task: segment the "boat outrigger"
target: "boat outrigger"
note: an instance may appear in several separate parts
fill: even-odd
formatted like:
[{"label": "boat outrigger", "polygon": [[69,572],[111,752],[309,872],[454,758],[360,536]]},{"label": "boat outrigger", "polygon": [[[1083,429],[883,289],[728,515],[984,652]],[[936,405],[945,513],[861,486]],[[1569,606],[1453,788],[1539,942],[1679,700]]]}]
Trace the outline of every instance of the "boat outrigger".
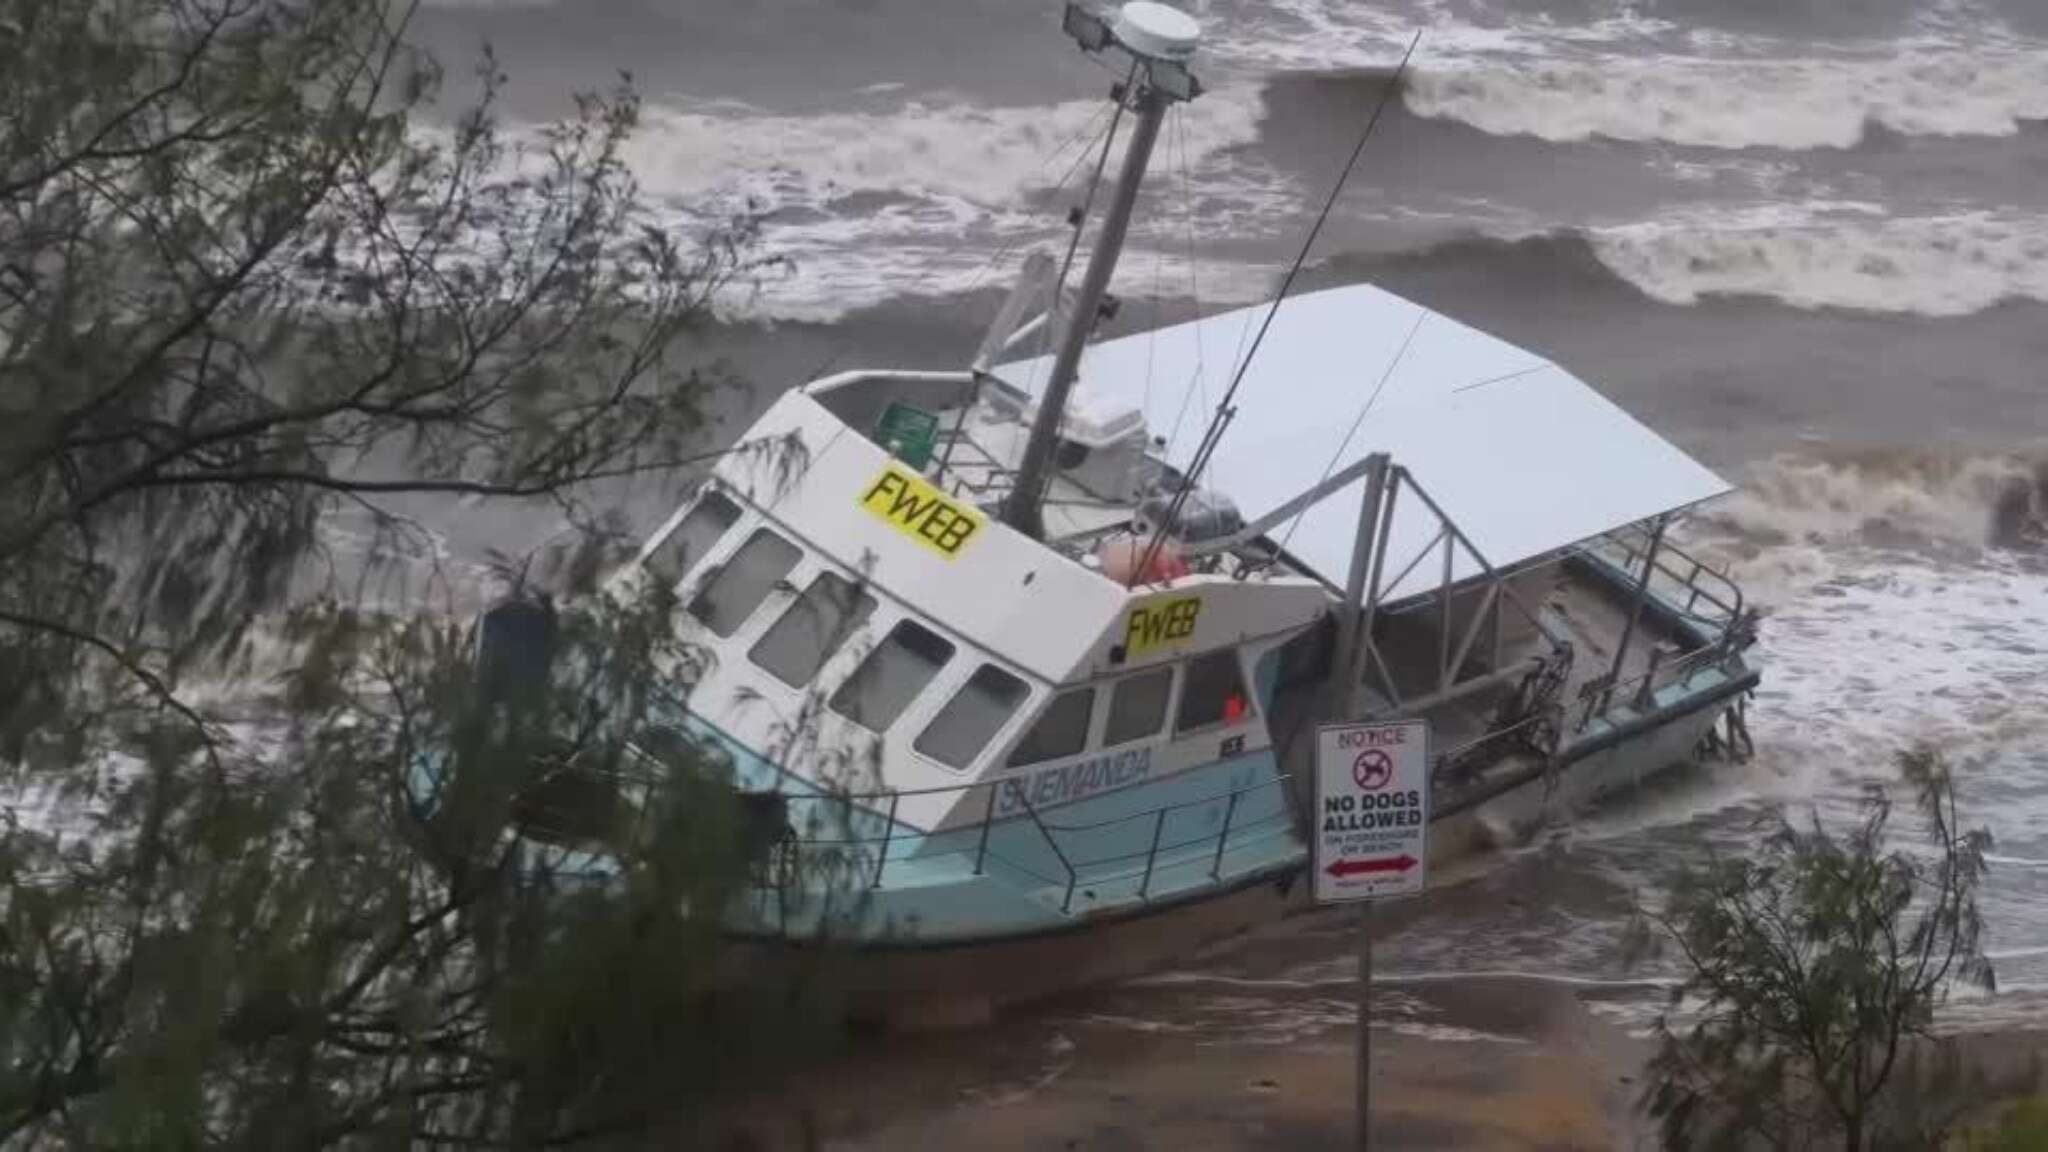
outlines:
[{"label": "boat outrigger", "polygon": [[[1755,630],[1739,589],[1666,538],[1674,515],[1728,491],[1724,482],[1555,363],[1368,285],[1331,288],[1096,344],[1090,340],[1157,129],[1168,105],[1200,94],[1188,68],[1198,32],[1180,12],[1140,1],[1109,15],[1070,5],[1065,25],[1087,49],[1125,57],[1133,79],[1116,94],[1135,127],[1095,248],[1070,306],[1035,260],[973,367],[957,372],[856,370],[783,394],[740,439],[788,450],[728,454],[690,502],[652,534],[625,578],[675,587],[687,636],[707,651],[670,729],[729,760],[736,786],[762,801],[785,834],[735,930],[765,949],[827,936],[877,956],[872,985],[988,1005],[1137,970],[1304,901],[1306,790],[1315,724],[1338,717],[1427,718],[1434,734],[1433,854],[1453,854],[1528,831],[1664,767],[1745,744],[1740,701],[1759,679],[1744,659]],[[1238,396],[1201,437],[1176,436],[1186,398],[1150,380],[1186,382],[1196,397]],[[1035,331],[1060,335],[1050,355],[1004,359]],[[818,886],[850,879],[860,899],[834,902]],[[1253,361],[1236,353],[1265,324]]]}]

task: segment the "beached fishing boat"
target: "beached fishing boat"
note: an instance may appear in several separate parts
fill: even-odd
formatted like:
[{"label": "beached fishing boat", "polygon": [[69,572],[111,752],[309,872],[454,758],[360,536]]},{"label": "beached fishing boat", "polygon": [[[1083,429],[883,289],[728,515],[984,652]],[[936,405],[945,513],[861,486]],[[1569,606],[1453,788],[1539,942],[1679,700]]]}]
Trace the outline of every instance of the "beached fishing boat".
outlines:
[{"label": "beached fishing boat", "polygon": [[[1031,261],[978,358],[960,372],[865,370],[821,378],[783,394],[739,439],[775,450],[729,453],[694,497],[654,532],[624,578],[674,586],[688,636],[710,656],[680,684],[649,763],[680,740],[724,759],[770,830],[759,890],[732,925],[766,952],[823,934],[877,960],[854,982],[982,1007],[1139,969],[1301,902],[1313,727],[1337,716],[1427,718],[1434,734],[1433,853],[1526,834],[1659,769],[1744,742],[1740,701],[1758,679],[1743,657],[1754,631],[1740,591],[1665,539],[1673,516],[1727,491],[1726,483],[1555,363],[1368,285],[1332,288],[1100,343],[1090,340],[1161,119],[1171,104],[1194,98],[1195,22],[1159,4],[1131,3],[1112,16],[1070,6],[1067,31],[1131,70],[1116,96],[1132,133],[1080,287],[1066,301],[1046,258]],[[1018,351],[1055,335],[1043,356]]]}]

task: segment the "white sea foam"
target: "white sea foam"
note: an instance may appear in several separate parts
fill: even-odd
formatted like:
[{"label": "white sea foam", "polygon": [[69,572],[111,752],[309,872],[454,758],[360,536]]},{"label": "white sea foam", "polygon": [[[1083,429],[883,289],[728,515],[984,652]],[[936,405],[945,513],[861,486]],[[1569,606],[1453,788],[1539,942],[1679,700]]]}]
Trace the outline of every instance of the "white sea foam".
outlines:
[{"label": "white sea foam", "polygon": [[1703,512],[1702,525],[1778,545],[1745,562],[1753,568],[1770,562],[1791,567],[1758,573],[1781,592],[1787,571],[1796,579],[1834,573],[1843,552],[1825,553],[1819,549],[1851,549],[1873,535],[1906,536],[1971,548],[1981,547],[1990,536],[1992,503],[2006,486],[2031,479],[2033,461],[2020,455],[1959,453],[1943,454],[1927,450],[1827,450],[1818,447],[1812,451],[1785,453],[1754,463],[1743,472],[1737,492]]},{"label": "white sea foam", "polygon": [[1723,148],[1847,148],[1862,142],[1871,123],[1906,135],[2001,136],[2017,133],[2023,121],[2048,118],[2048,55],[2015,47],[1924,44],[1902,48],[1889,44],[1864,54],[1771,58],[1654,55],[1649,56],[1434,58],[1422,60],[1407,90],[1406,106],[1420,116],[1462,121],[1489,133],[1566,141],[1599,137]]},{"label": "white sea foam", "polygon": [[1557,142],[1601,137],[1714,147],[1843,148],[1859,143],[1872,123],[1913,135],[2010,135],[2026,120],[2048,118],[2048,55],[1982,12],[1929,11],[1910,35],[1867,45],[1826,45],[1684,27],[1633,11],[1580,24],[1525,17],[1472,23],[1433,0],[1408,13],[1329,0],[1275,0],[1266,19],[1233,18],[1217,32],[1220,52],[1256,67],[1319,70],[1391,66],[1417,28],[1424,32],[1404,96],[1407,109],[1421,116],[1457,120],[1497,135],[1530,135]]},{"label": "white sea foam", "polygon": [[[763,228],[762,254],[786,258],[793,267],[767,278],[746,312],[821,320],[901,294],[949,294],[988,284],[992,254],[1062,235],[1061,205],[1034,211],[1031,197],[1068,179],[1070,189],[1084,180],[1111,109],[1092,98],[1041,106],[992,107],[914,100],[896,106],[786,116],[727,101],[649,106],[628,158],[649,196],[681,225],[710,223],[749,209],[771,212]],[[1256,89],[1226,84],[1174,112],[1154,160],[1153,184],[1162,205],[1135,230],[1125,288],[1146,290],[1129,269],[1151,270],[1146,252],[1173,252],[1186,263],[1185,178],[1202,201],[1200,231],[1244,235],[1294,207],[1293,191],[1278,173],[1232,150],[1255,139],[1259,109]],[[1171,274],[1175,285],[1186,281],[1185,267]]]},{"label": "white sea foam", "polygon": [[[859,309],[906,297],[953,298],[979,289],[1006,288],[1024,249],[1035,244],[1063,245],[1066,234],[1020,214],[1002,214],[969,239],[891,221],[899,215],[893,208],[869,218],[772,225],[764,230],[763,249],[789,263],[766,270],[757,284],[725,301],[729,317],[831,322]],[[1148,229],[1131,237],[1113,288],[1126,302],[1185,298],[1191,290],[1188,255],[1182,244]],[[1262,298],[1275,273],[1269,264],[1220,260],[1204,256],[1197,263],[1199,298],[1211,307],[1250,303]]]},{"label": "white sea foam", "polygon": [[[1778,805],[1796,816],[1811,808],[1836,825],[1854,814],[1866,782],[1895,780],[1892,763],[1898,749],[1926,741],[1946,751],[1957,768],[1966,819],[1989,826],[1997,843],[1983,900],[1992,954],[2004,984],[2032,981],[2048,951],[2048,905],[2038,880],[2048,850],[2048,759],[2035,752],[2048,741],[2048,578],[2037,558],[1987,547],[1991,500],[2014,479],[2032,476],[2034,459],[2016,456],[1814,449],[1757,463],[1744,472],[1738,492],[1683,528],[1678,543],[1711,565],[1729,569],[1765,614],[1755,658],[1765,676],[1749,716],[1759,755],[1746,766],[1715,765],[1694,785],[1660,788],[1574,825],[1560,840],[1629,889],[1657,879],[1644,865],[1669,851],[1669,829],[1685,827],[1732,852],[1751,841],[1747,817]],[[1626,1028],[1645,1028],[1663,1008],[1648,998],[1625,998],[1596,1008]],[[1991,1004],[1945,1013],[1948,1028],[1992,1027],[2006,1009]],[[1519,941],[1472,932],[1484,955],[1518,956]],[[1903,843],[1911,843],[1913,816],[1901,811],[1896,822]],[[1611,937],[1611,925],[1588,924],[1592,940]]]},{"label": "white sea foam", "polygon": [[1588,50],[1665,41],[1685,35],[1685,30],[1672,22],[1630,11],[1581,23],[1558,23],[1547,20],[1498,20],[1476,25],[1460,17],[1445,0],[1423,0],[1408,13],[1387,5],[1361,5],[1345,0],[1272,0],[1209,22],[1205,52],[1240,66],[1276,70],[1332,70],[1394,65],[1418,30],[1422,35],[1415,61],[1541,54],[1564,48]]},{"label": "white sea foam", "polygon": [[1982,211],[1899,218],[1868,204],[1823,203],[1704,209],[1667,213],[1652,221],[1592,227],[1586,231],[1598,258],[1618,275],[1657,300],[1690,305],[1712,295],[1758,295],[1806,308],[1826,307],[1935,316],[1966,315],[2012,299],[2048,300],[2048,221],[2036,215]]},{"label": "white sea foam", "polygon": [[2036,854],[2048,831],[2048,762],[2025,755],[2048,739],[2048,577],[2030,559],[1980,547],[1988,534],[1990,493],[2028,470],[2028,462],[2012,457],[1781,457],[1752,467],[1740,492],[1697,528],[1693,542],[1710,562],[1729,563],[1754,599],[1767,607],[1759,655],[1767,674],[1752,724],[1759,742],[1784,763],[1827,765],[1811,782],[1811,797],[1838,810],[1854,803],[1862,780],[1886,777],[1894,750],[1927,740],[1949,749],[1966,774],[1967,794],[2027,798],[1973,812],[2020,855]]},{"label": "white sea foam", "polygon": [[[629,155],[635,170],[653,193],[692,198],[734,192],[751,193],[776,206],[819,205],[859,192],[916,197],[955,198],[986,207],[1017,208],[1026,192],[1052,186],[1087,150],[1112,111],[1105,100],[1085,99],[1046,105],[980,106],[962,100],[943,103],[914,100],[890,107],[784,116],[732,101],[649,104]],[[1223,86],[1176,110],[1175,140],[1185,144],[1187,163],[1198,167],[1219,152],[1254,139],[1260,110],[1255,89]]]}]

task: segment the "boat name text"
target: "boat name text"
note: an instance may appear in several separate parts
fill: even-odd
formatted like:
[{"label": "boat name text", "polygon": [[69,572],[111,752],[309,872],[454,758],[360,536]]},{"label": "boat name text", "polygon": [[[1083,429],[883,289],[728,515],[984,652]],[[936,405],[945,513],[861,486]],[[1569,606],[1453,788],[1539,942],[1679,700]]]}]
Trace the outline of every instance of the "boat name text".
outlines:
[{"label": "boat name text", "polygon": [[891,461],[860,498],[861,505],[895,529],[947,559],[953,559],[981,531],[986,519],[979,509],[953,499],[909,469]]},{"label": "boat name text", "polygon": [[1126,659],[1185,642],[1193,636],[1201,607],[1201,598],[1197,596],[1184,596],[1150,602],[1133,607],[1128,614],[1124,644]]},{"label": "boat name text", "polygon": [[1134,784],[1148,777],[1153,753],[1150,747],[1140,747],[1103,755],[1005,780],[998,799],[997,812],[1006,815],[1030,807],[1035,809]]}]

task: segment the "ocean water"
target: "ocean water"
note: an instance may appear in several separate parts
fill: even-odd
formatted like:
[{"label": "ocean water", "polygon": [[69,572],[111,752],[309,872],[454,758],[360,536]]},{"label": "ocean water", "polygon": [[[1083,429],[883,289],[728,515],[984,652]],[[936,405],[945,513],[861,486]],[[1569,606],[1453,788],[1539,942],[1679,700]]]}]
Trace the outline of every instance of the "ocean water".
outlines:
[{"label": "ocean water", "polygon": [[[1121,329],[1260,298],[1276,283],[1411,35],[1423,33],[1411,70],[1308,266],[1313,284],[1369,280],[1559,359],[1741,486],[1686,527],[1685,545],[1731,568],[1765,610],[1753,762],[1687,772],[1500,859],[1389,946],[1397,973],[1513,972],[1627,985],[1617,938],[1631,901],[1689,853],[1741,851],[1772,806],[1842,818],[1903,743],[1933,741],[1957,763],[1967,816],[1997,838],[1985,909],[2003,997],[1956,1006],[1958,1026],[2035,1010],[2048,965],[2048,556],[1991,545],[1992,500],[2048,460],[2048,8],[2034,0],[1269,0],[1196,3],[1208,39],[1197,67],[1210,91],[1169,119],[1117,284]],[[706,229],[740,210],[763,214],[763,247],[791,263],[733,304],[704,349],[732,357],[763,397],[829,365],[963,363],[1024,246],[1059,241],[1116,77],[1063,40],[1053,0],[757,0],[429,0],[416,31],[450,58],[488,39],[514,77],[507,112],[516,124],[543,120],[628,69],[649,102],[633,163],[673,229]],[[1311,981],[1342,953],[1301,962]]]}]

